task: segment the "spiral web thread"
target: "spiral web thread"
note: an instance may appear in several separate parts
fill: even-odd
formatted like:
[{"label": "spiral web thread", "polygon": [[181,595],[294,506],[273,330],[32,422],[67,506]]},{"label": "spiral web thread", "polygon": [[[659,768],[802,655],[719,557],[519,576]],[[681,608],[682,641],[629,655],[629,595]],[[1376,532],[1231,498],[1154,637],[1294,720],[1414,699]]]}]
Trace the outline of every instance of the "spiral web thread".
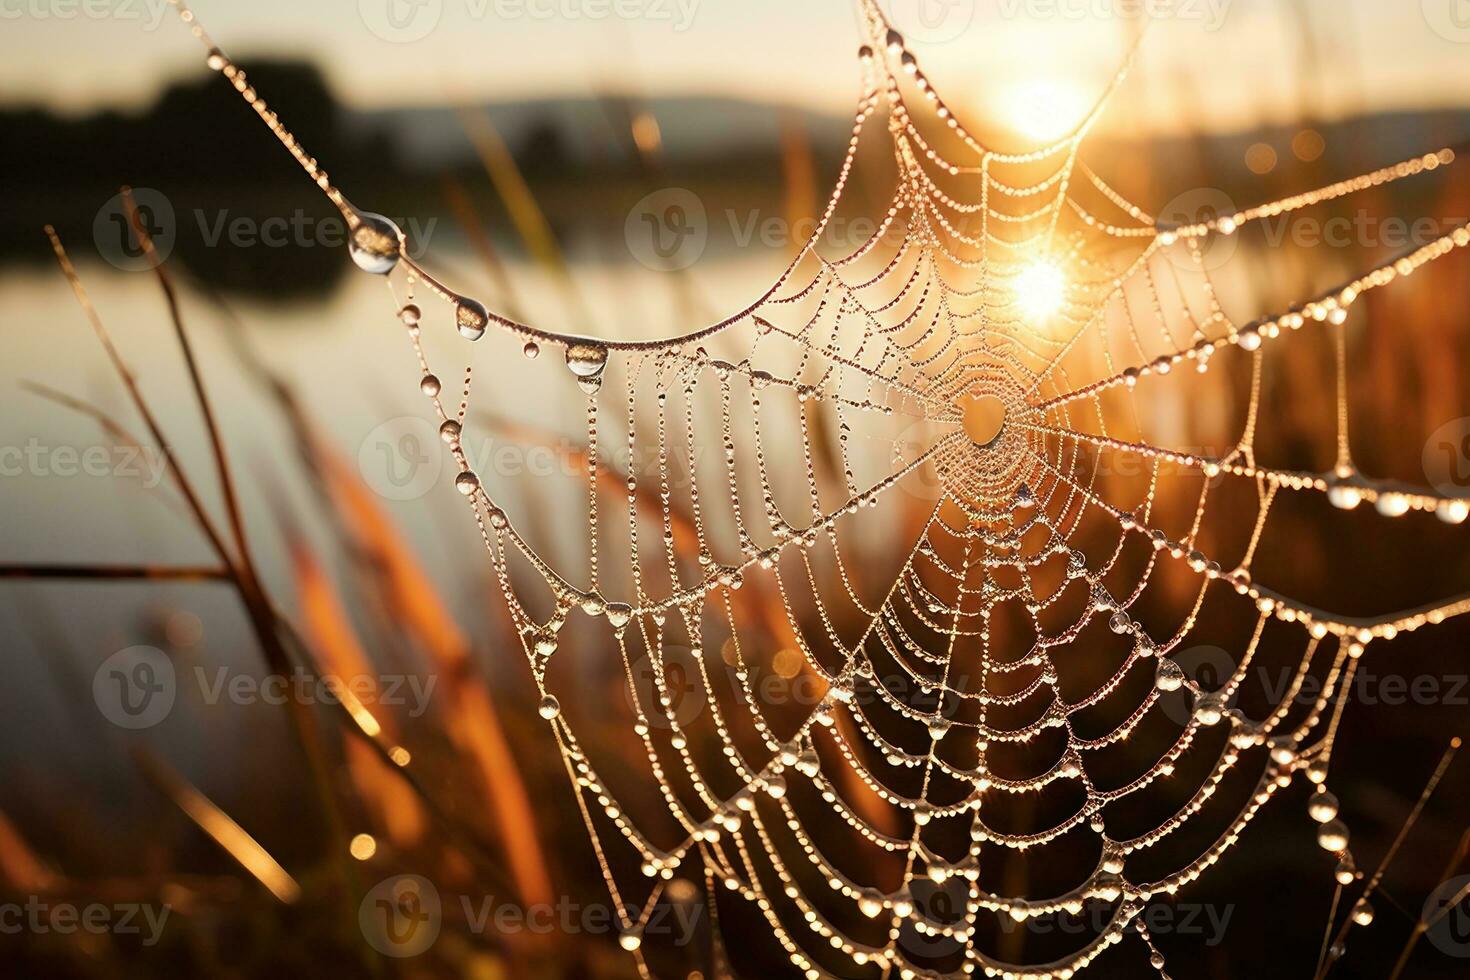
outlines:
[{"label": "spiral web thread", "polygon": [[[347,218],[358,265],[387,274],[464,494],[472,507],[622,926],[622,945],[649,976],[644,929],[675,883],[706,882],[717,972],[725,972],[717,891],[752,904],[795,968],[809,976],[1071,976],[1133,931],[1160,976],[1166,967],[1141,914],[1220,860],[1263,805],[1301,774],[1317,787],[1309,808],[1343,885],[1356,880],[1346,830],[1324,785],[1336,731],[1360,659],[1369,645],[1470,611],[1470,596],[1371,621],[1316,611],[1251,580],[1250,565],[1282,494],[1325,494],[1340,508],[1371,502],[1386,519],[1419,509],[1460,524],[1468,502],[1374,480],[1355,471],[1349,450],[1344,324],[1356,299],[1470,243],[1464,227],[1287,310],[1239,325],[1217,303],[1204,249],[1245,225],[1449,165],[1449,149],[1195,225],[1168,227],[1109,187],[1078,156],[1108,97],[1068,137],[1024,155],[989,151],[956,120],[874,2],[862,0],[864,88],[844,161],[817,230],[764,297],[726,321],[665,341],[606,341],[542,331],[489,312],[419,267],[393,223],[353,207],[180,3],[178,9],[220,70]],[[419,293],[449,301],[460,333],[476,340],[492,326],[533,356],[559,348],[587,405],[586,566],[571,574],[535,552],[471,468],[462,444],[467,405],[446,402],[420,343]],[[1269,468],[1255,461],[1266,351],[1301,330],[1327,330],[1336,354],[1337,466],[1327,474]],[[656,796],[616,793],[555,696],[552,666],[563,626],[578,617],[620,661]],[[1206,372],[1220,360],[1249,371],[1244,427],[1222,457],[1167,449],[1148,440],[1146,391],[1173,371]],[[896,178],[878,233],[851,253],[827,258],[820,247],[870,129],[885,122]],[[1083,911],[1102,909],[1100,929],[1054,959],[1030,964],[1005,960],[1007,925]],[[985,869],[1065,844],[1080,853],[1074,885],[1047,898],[1004,893]],[[767,639],[794,648],[822,695],[794,715],[762,702],[750,669],[770,661]],[[1232,672],[1213,687],[1187,677],[1174,658],[1220,617],[1247,627]],[[1267,634],[1289,651],[1289,681],[1263,713],[1236,705]],[[1144,758],[1131,778],[1109,780],[1102,764],[1172,705],[1185,705],[1162,753]],[[934,505],[917,529],[887,515],[887,502],[922,473],[931,473]],[[854,555],[872,534],[903,541],[904,557],[884,589]],[[681,719],[669,667],[680,648],[709,700],[698,719]],[[984,444],[966,434],[964,404],[980,396],[1005,405],[1000,433]],[[1145,827],[1113,829],[1112,813],[1154,790],[1171,812]],[[1242,527],[1214,527],[1207,506],[1235,486],[1255,511]],[[1155,850],[1205,822],[1204,843],[1168,869],[1144,870]],[[1009,816],[1044,796],[1068,815],[1041,829],[1008,830]],[[1119,456],[1140,462],[1141,484],[1129,488],[1100,474]],[[1160,487],[1172,471],[1193,476],[1183,508],[1170,505]],[[1059,290],[1060,309],[1028,310],[1036,276]],[[1081,692],[1066,677],[1081,662],[1102,678]],[[1189,770],[1192,788],[1166,790],[1177,768]],[[875,465],[872,434],[893,451]],[[847,827],[851,847],[827,850]]]}]

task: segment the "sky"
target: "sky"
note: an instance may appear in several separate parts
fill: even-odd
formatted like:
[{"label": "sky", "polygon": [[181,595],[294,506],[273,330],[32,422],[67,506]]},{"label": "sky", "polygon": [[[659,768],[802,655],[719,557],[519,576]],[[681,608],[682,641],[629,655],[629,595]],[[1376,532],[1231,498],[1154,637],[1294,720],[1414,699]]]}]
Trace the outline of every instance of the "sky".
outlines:
[{"label": "sky", "polygon": [[[720,94],[847,112],[854,104],[858,77],[854,51],[860,42],[853,0],[196,0],[193,8],[220,45],[247,68],[252,55],[297,56],[318,61],[341,99],[362,108],[471,99],[507,100],[616,91],[646,97]],[[1421,108],[1470,103],[1470,0],[881,0],[950,102],[989,110],[1044,82],[1077,94],[1100,92],[1121,62],[1130,34],[1145,21],[1149,28],[1133,78],[1123,96],[1153,128],[1232,128],[1299,118],[1308,110],[1328,117],[1384,108]],[[0,0],[0,103],[39,104],[70,112],[144,104],[169,80],[203,72],[203,53],[165,0]],[[1209,120],[1189,118],[1207,104]],[[1315,44],[1302,44],[1304,21]]]}]

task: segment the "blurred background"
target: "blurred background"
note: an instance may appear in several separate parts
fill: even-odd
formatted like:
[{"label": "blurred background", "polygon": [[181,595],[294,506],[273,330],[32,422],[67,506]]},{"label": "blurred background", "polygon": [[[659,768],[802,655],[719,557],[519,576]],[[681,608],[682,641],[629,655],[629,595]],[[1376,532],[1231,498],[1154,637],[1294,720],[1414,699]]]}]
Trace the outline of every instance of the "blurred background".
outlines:
[{"label": "blurred background", "polygon": [[[96,4],[30,0],[6,9],[0,76],[0,147],[7,162],[0,267],[6,355],[0,359],[0,613],[6,674],[0,697],[0,906],[106,908],[102,929],[0,925],[0,952],[21,976],[304,975],[330,969],[352,976],[633,976],[604,915],[607,896],[482,551],[429,435],[419,442],[417,370],[380,281],[350,266],[336,212],[204,60],[202,51],[162,0]],[[198,16],[355,203],[398,219],[416,255],[495,309],[545,328],[620,338],[655,337],[721,319],[763,292],[790,260],[831,189],[859,88],[857,19],[845,0],[645,0],[609,10],[592,2],[199,0]],[[1178,221],[1278,197],[1470,139],[1470,8],[1461,0],[1199,0],[1141,16],[1130,2],[894,1],[889,7],[941,92],[993,145],[1016,149],[1066,133],[1107,85],[1143,20],[1151,23],[1140,56],[1084,154],[1101,177],[1162,218]],[[1456,494],[1470,493],[1470,266],[1457,255],[1368,300],[1370,321],[1351,341],[1355,454],[1364,472]],[[1348,708],[1332,776],[1363,867],[1381,858],[1450,739],[1470,720],[1470,629],[1451,623],[1377,651],[1370,694]],[[1266,815],[1190,899],[1230,918],[1222,936],[1161,933],[1175,977],[1311,976],[1331,898],[1330,869],[1296,800]],[[1253,230],[1209,259],[1227,307],[1249,318],[1438,236],[1470,215],[1470,188],[1459,165]],[[1470,538],[1424,514],[1396,521],[1294,505],[1257,562],[1256,578],[1326,608],[1373,616],[1470,590]],[[223,525],[222,487],[163,293],[126,229],[120,186],[129,185],[168,267],[229,457],[261,587],[298,636],[272,654],[236,585],[204,579],[217,559],[56,265],[42,226],[52,224],[211,518]],[[1386,976],[1435,889],[1464,872],[1470,768],[1452,767],[1384,884],[1377,923],[1355,931],[1334,977]],[[531,365],[482,381],[475,401],[492,449],[573,484],[583,431],[580,400],[543,399]],[[1331,349],[1306,337],[1268,373],[1269,465],[1322,469],[1332,464]],[[387,742],[413,755],[420,792],[319,698],[251,694],[282,663],[372,677]],[[376,888],[400,872],[427,875],[442,899],[442,930],[422,956],[382,956],[358,918]],[[109,717],[104,663],[139,646],[159,653],[181,681],[160,718]],[[1177,446],[1226,446],[1231,416],[1195,394],[1158,405]],[[698,202],[696,251],[651,255],[640,218],[680,191]],[[1463,976],[1470,938],[1420,941],[1404,976]],[[845,215],[881,214],[889,189],[880,166],[858,169]],[[570,907],[550,930],[475,919],[490,908]],[[742,976],[784,976],[770,936],[731,953]],[[660,977],[708,971],[699,938],[658,954]],[[519,501],[555,542],[561,504],[528,482]],[[627,706],[613,693],[597,725],[626,727]],[[727,921],[726,939],[764,934],[757,918]],[[1098,976],[1140,975],[1103,961]],[[160,581],[164,566],[200,572]]]}]

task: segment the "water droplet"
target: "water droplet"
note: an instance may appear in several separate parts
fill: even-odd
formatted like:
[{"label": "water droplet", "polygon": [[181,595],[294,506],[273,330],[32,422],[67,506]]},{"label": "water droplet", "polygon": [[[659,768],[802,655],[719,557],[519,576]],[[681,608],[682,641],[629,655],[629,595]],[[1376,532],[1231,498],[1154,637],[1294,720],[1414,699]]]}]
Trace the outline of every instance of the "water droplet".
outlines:
[{"label": "water droplet", "polygon": [[560,714],[561,708],[559,701],[555,696],[548,694],[542,698],[538,707],[538,712],[543,719],[550,720],[554,719]]},{"label": "water droplet", "polygon": [[1333,819],[1322,825],[1319,829],[1317,838],[1320,846],[1325,850],[1340,853],[1348,847],[1350,833],[1346,825],[1341,820]]},{"label": "water droplet", "polygon": [[460,493],[468,496],[474,493],[478,490],[480,485],[478,477],[473,471],[465,470],[456,476],[455,483],[456,488]]},{"label": "water droplet", "polygon": [[351,230],[349,242],[349,253],[354,263],[362,270],[376,274],[386,274],[396,266],[400,255],[401,232],[396,224],[384,216],[368,212],[357,212],[358,224]]},{"label": "water droplet", "polygon": [[604,612],[609,623],[615,629],[620,629],[626,626],[631,619],[632,609],[628,604],[619,602],[607,603]]},{"label": "water droplet", "polygon": [[1158,689],[1167,692],[1177,691],[1182,687],[1185,680],[1184,672],[1175,661],[1166,657],[1159,660],[1155,682]]},{"label": "water droplet", "polygon": [[211,49],[206,59],[206,64],[211,70],[218,71],[222,70],[228,62],[225,56],[217,49]]},{"label": "water droplet", "polygon": [[491,508],[488,513],[488,521],[493,528],[500,529],[507,527],[509,523],[508,518],[504,511],[498,508]]},{"label": "water droplet", "polygon": [[885,41],[888,51],[893,54],[897,54],[903,50],[904,44],[904,40],[902,36],[898,31],[890,29],[887,33]]},{"label": "water droplet", "polygon": [[1202,725],[1211,726],[1219,723],[1223,718],[1226,705],[1222,694],[1218,690],[1200,695],[1196,702],[1194,712],[1195,717]]},{"label": "water droplet", "polygon": [[459,422],[453,419],[449,419],[442,423],[439,430],[440,436],[444,443],[451,446],[455,445],[459,442],[461,435],[461,426]]},{"label": "water droplet", "polygon": [[1309,816],[1318,823],[1325,823],[1335,818],[1340,810],[1337,798],[1330,792],[1323,790],[1314,794],[1309,801],[1308,806]]},{"label": "water droplet", "polygon": [[401,308],[398,315],[401,321],[407,326],[411,327],[416,325],[420,322],[421,316],[421,310],[416,304],[408,303]]},{"label": "water droplet", "polygon": [[534,360],[540,355],[540,347],[535,341],[527,341],[523,348],[523,354],[527,359]]},{"label": "water droplet", "polygon": [[430,374],[425,374],[420,381],[420,389],[423,394],[430,397],[435,397],[441,392],[441,384],[437,376]]},{"label": "water droplet", "polygon": [[567,365],[571,372],[580,379],[599,379],[606,365],[608,353],[606,348],[600,345],[591,343],[574,343],[567,347],[565,356]]},{"label": "water droplet", "polygon": [[486,331],[488,323],[488,315],[485,307],[476,300],[466,297],[458,297],[456,301],[456,325],[460,334],[471,341],[480,339]]},{"label": "water droplet", "polygon": [[1375,507],[1381,515],[1389,517],[1398,517],[1407,513],[1410,509],[1410,501],[1405,495],[1397,493],[1386,493],[1380,495],[1375,502]]}]

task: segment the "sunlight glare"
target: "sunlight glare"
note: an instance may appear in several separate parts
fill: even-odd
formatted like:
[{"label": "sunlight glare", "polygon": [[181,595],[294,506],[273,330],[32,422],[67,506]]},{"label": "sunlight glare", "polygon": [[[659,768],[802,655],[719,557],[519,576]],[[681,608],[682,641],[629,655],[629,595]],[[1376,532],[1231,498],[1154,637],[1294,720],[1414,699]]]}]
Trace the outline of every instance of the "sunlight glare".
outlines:
[{"label": "sunlight glare", "polygon": [[1069,135],[1081,122],[1088,111],[1088,104],[1081,90],[1075,85],[1053,80],[1037,80],[1016,85],[1007,93],[1004,111],[1007,125],[1019,135],[1039,143],[1050,143]]},{"label": "sunlight glare", "polygon": [[1055,263],[1045,260],[1038,260],[1026,266],[1017,273],[1012,283],[1012,287],[1016,306],[1026,317],[1034,322],[1044,321],[1060,310],[1064,302],[1067,283],[1065,274]]}]

